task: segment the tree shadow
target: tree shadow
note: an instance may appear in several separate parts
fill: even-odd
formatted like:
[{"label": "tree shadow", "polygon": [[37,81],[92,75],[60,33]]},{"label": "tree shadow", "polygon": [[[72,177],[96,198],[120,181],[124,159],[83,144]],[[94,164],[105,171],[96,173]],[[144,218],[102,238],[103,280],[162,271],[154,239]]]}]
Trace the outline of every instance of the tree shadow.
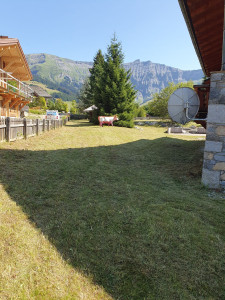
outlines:
[{"label": "tree shadow", "polygon": [[[51,151],[1,150],[0,178],[11,198],[20,205],[28,216],[56,247],[65,260],[85,274],[91,275],[96,283],[103,286],[107,292],[117,299],[151,299],[159,295],[164,283],[167,288],[170,283],[168,275],[163,272],[163,265],[168,272],[180,272],[173,262],[164,258],[166,245],[160,244],[161,234],[167,228],[160,228],[163,216],[164,207],[176,205],[182,207],[186,205],[194,211],[196,203],[184,203],[185,197],[192,187],[200,188],[201,169],[202,165],[201,159],[203,154],[200,150],[205,143],[201,141],[187,141],[165,138],[151,141],[143,140],[121,145],[113,146],[77,149],[66,149]],[[171,291],[167,291],[169,297],[178,295],[177,285],[171,286]],[[177,255],[182,257],[182,252],[177,251]],[[177,190],[181,199],[175,196]],[[90,126],[84,124],[78,126]]]}]

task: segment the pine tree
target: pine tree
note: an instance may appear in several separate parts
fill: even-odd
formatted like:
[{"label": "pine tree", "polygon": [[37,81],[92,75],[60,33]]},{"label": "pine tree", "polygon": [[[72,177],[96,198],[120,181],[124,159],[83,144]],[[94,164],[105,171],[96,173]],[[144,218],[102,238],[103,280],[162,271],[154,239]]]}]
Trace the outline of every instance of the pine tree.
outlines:
[{"label": "pine tree", "polygon": [[93,103],[100,102],[101,102],[101,100],[97,100],[101,98],[102,80],[102,79],[104,75],[104,70],[105,64],[104,57],[101,50],[98,50],[98,51],[95,57],[94,58],[93,66],[90,70],[90,89],[89,96],[92,100]]},{"label": "pine tree", "polygon": [[94,104],[93,99],[93,97],[91,95],[90,78],[86,78],[80,90],[77,99],[78,97],[78,107],[80,111],[82,111],[86,108]]},{"label": "pine tree", "polygon": [[122,65],[124,57],[122,50],[121,43],[117,42],[116,36],[111,40],[111,44],[108,47],[106,56],[105,57],[104,71],[100,85],[101,89],[100,97],[95,102],[97,107],[99,107],[99,114],[112,115],[117,114],[119,118],[117,125],[129,127],[133,127],[134,103],[136,92],[130,81],[130,77],[131,75],[130,71],[126,71]]},{"label": "pine tree", "polygon": [[134,102],[136,94],[136,92],[130,81],[131,74],[130,71],[126,71],[122,65],[124,58],[122,51],[121,43],[117,42],[115,35],[107,49],[107,53],[104,57],[100,49],[94,59],[93,66],[90,70],[90,76],[88,81],[82,90],[79,99],[80,103],[89,103],[90,105],[94,104],[99,108],[95,112],[94,110],[91,122],[98,123],[98,115],[118,115],[119,119],[116,123],[116,125],[129,127],[133,127],[133,120],[135,108]]}]

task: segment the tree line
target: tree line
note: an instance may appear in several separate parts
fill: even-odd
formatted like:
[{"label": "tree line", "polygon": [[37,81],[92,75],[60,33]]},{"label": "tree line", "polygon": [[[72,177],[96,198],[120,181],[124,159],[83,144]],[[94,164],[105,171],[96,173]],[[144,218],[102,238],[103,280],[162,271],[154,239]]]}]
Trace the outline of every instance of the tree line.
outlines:
[{"label": "tree line", "polygon": [[63,100],[59,98],[55,100],[55,102],[51,101],[53,100],[48,100],[46,101],[44,97],[40,96],[39,97],[35,97],[33,101],[29,103],[29,107],[34,109],[34,108],[42,110],[47,110],[45,109],[53,110],[57,110],[60,112],[64,111],[65,112],[69,112],[68,103],[64,102]]}]

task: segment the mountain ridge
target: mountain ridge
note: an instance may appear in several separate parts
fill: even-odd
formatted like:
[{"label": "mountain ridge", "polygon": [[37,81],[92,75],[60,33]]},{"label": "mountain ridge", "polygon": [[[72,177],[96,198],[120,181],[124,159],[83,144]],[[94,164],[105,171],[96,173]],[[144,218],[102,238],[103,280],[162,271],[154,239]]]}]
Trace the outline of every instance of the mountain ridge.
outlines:
[{"label": "mountain ridge", "polygon": [[[59,56],[43,53],[31,54],[26,55],[27,60],[31,70],[34,80],[44,84],[49,88],[59,91],[51,93],[53,97],[58,97],[64,100],[71,100],[76,99],[82,85],[89,74],[89,70],[93,64],[92,62],[82,61],[75,61],[70,59],[58,57]],[[139,58],[133,62],[123,64],[126,70],[131,69],[131,81],[132,83],[138,91],[137,96],[138,101],[141,103],[145,102],[151,99],[153,94],[159,91],[167,86],[169,82],[177,83],[191,80],[199,82],[203,76],[202,70],[183,70],[158,63],[154,63],[149,60],[142,62]]]}]

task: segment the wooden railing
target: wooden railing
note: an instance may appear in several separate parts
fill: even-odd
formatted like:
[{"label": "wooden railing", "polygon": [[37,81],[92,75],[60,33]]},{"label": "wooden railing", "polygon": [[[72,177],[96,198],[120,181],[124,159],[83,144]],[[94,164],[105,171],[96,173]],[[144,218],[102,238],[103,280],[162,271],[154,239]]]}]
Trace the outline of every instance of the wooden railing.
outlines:
[{"label": "wooden railing", "polygon": [[30,87],[11,75],[11,74],[1,69],[0,70],[0,86],[1,88],[10,92],[10,91],[22,97],[26,100],[32,101],[31,100],[33,99],[32,92],[33,94],[33,90]]},{"label": "wooden railing", "polygon": [[7,142],[18,140],[16,139],[21,139],[25,138],[26,139],[33,136],[42,134],[46,131],[48,131],[61,127],[67,123],[68,119],[68,118],[56,120],[47,120],[43,119],[43,120],[38,119],[32,120],[34,119],[30,119],[12,118],[8,117],[6,118],[2,117],[1,119],[0,117],[0,142],[3,141],[9,141]]}]

